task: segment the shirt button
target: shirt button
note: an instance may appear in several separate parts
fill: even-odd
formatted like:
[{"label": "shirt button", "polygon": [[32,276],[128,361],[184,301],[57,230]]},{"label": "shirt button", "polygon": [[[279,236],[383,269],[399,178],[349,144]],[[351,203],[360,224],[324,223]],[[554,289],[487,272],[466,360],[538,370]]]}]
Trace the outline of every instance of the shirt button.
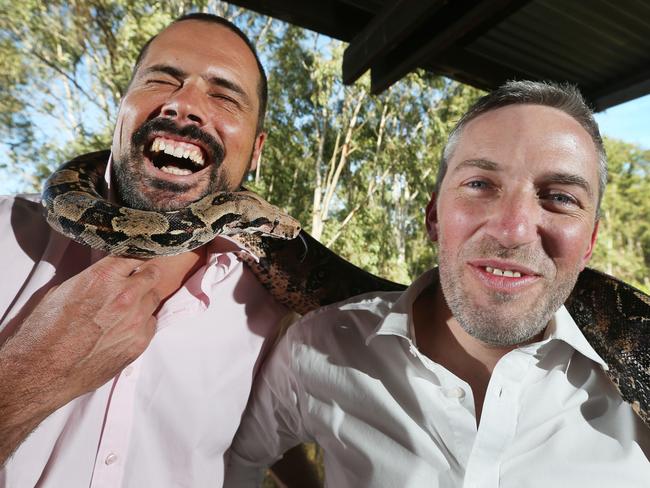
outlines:
[{"label": "shirt button", "polygon": [[446,389],[444,393],[446,397],[450,398],[461,399],[465,397],[465,391],[460,387],[456,387],[452,388]]},{"label": "shirt button", "polygon": [[129,376],[133,373],[134,368],[131,364],[124,369],[124,375],[128,377]]},{"label": "shirt button", "polygon": [[114,464],[117,461],[118,457],[116,454],[111,452],[112,453],[109,453],[105,459],[105,464],[108,465]]}]

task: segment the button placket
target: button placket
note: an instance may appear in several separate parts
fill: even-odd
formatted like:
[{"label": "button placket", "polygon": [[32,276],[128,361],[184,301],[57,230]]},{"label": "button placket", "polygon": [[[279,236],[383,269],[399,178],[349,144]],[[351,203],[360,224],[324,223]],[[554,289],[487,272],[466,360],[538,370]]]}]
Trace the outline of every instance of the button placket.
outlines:
[{"label": "button placket", "polygon": [[466,394],[464,389],[459,386],[455,386],[457,387],[448,388],[444,390],[444,395],[448,398],[462,400],[465,398]]},{"label": "button placket", "polygon": [[101,435],[99,446],[92,477],[90,488],[105,488],[121,486],[125,465],[125,458],[127,454],[133,423],[134,405],[136,388],[140,367],[140,357],[126,367],[114,381],[113,390],[107,406],[105,425]]},{"label": "button placket", "polygon": [[117,455],[115,453],[111,452],[105,457],[104,463],[107,465],[111,465],[115,463],[118,459]]},{"label": "button placket", "polygon": [[516,351],[512,351],[502,358],[497,364],[490,379],[484,402],[480,424],[475,444],[471,452],[465,476],[464,488],[472,486],[495,487],[499,486],[500,460],[503,452],[515,434],[519,409],[519,398],[523,379],[531,364],[532,356]]}]

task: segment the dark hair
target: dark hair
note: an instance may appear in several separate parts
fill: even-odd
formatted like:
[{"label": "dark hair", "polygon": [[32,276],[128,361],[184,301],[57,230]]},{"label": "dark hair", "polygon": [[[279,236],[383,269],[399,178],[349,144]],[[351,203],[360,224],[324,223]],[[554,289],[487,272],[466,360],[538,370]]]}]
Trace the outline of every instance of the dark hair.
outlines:
[{"label": "dark hair", "polygon": [[[168,25],[172,25],[179,22],[191,20],[195,20],[214,23],[223,26],[227,28],[239,36],[249,48],[255,59],[258,69],[260,77],[258,88],[259,107],[257,127],[257,133],[260,133],[263,129],[268,96],[268,86],[266,74],[257,53],[255,47],[245,33],[230,21],[222,17],[213,14],[205,13],[190,13],[177,18]],[[132,73],[132,81],[150,45],[160,32],[150,38],[141,48],[136,59]]]},{"label": "dark hair", "polygon": [[599,165],[599,188],[597,210],[597,217],[600,211],[600,205],[607,181],[607,158],[598,126],[593,116],[593,112],[588,106],[577,87],[569,84],[561,84],[550,82],[520,81],[509,81],[475,102],[456,124],[450,133],[441,158],[436,181],[436,192],[440,192],[440,187],[447,170],[448,163],[454,151],[464,127],[472,120],[485,113],[508,105],[527,104],[542,105],[561,110],[576,120],[586,131],[590,136],[598,153]]}]

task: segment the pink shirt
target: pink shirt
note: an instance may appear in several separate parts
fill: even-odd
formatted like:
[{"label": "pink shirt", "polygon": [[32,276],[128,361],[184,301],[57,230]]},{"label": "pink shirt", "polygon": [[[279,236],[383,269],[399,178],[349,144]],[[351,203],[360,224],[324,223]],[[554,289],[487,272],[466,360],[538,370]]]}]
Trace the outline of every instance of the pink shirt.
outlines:
[{"label": "pink shirt", "polygon": [[[209,245],[207,261],[159,310],[156,334],[146,351],[115,378],[95,391],[75,399],[49,416],[21,445],[0,472],[0,487],[122,487],[221,486],[223,482],[224,456],[238,427],[261,357],[287,310],[275,301],[233,254],[238,247],[229,240],[218,238]],[[71,277],[100,257],[94,252],[52,231],[42,217],[41,206],[34,197],[0,197],[0,249],[4,258],[0,294],[0,345],[18,324],[20,311],[31,310],[37,301],[30,298]]]}]

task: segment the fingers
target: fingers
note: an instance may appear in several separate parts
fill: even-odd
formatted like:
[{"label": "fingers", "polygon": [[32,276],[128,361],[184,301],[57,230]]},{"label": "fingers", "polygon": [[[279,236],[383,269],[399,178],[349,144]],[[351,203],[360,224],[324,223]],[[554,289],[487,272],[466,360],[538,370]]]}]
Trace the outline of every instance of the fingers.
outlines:
[{"label": "fingers", "polygon": [[153,260],[146,260],[135,258],[129,258],[114,256],[106,256],[88,269],[95,268],[94,271],[98,273],[104,280],[114,281],[115,277],[119,281],[125,280],[125,285],[137,288],[145,292],[154,287],[161,275],[161,270],[159,266],[155,264]]},{"label": "fingers", "polygon": [[99,267],[104,268],[116,276],[127,277],[133,274],[133,271],[137,268],[141,266],[148,261],[142,259],[117,256],[112,256],[110,255],[103,258],[92,266],[90,267]]},{"label": "fingers", "polygon": [[145,293],[142,297],[142,306],[152,315],[162,302],[162,297],[156,288],[152,288]]},{"label": "fingers", "polygon": [[114,321],[116,316],[122,316],[129,310],[135,311],[139,309],[148,314],[155,312],[163,298],[155,288],[161,278],[161,268],[151,261],[146,261],[141,259],[107,256],[85,270],[79,275],[68,280],[69,290],[68,295],[72,294],[76,296],[78,301],[85,298],[89,305],[93,302],[97,308],[104,311]]}]

